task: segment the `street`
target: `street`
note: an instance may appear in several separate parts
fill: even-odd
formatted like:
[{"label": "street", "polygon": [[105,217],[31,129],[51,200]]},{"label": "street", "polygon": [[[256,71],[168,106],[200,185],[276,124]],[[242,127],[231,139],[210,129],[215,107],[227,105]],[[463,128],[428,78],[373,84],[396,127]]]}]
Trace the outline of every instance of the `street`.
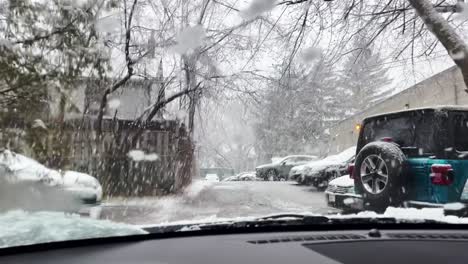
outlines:
[{"label": "street", "polygon": [[334,210],[326,206],[323,192],[319,192],[309,186],[300,186],[292,182],[217,182],[195,181],[183,194],[175,196],[154,198],[138,198],[122,200],[114,199],[104,202],[102,207],[101,218],[114,221],[140,225],[157,224],[179,221],[194,221],[213,220],[217,218],[230,218],[252,216],[261,216],[286,212],[303,212],[326,213]]}]

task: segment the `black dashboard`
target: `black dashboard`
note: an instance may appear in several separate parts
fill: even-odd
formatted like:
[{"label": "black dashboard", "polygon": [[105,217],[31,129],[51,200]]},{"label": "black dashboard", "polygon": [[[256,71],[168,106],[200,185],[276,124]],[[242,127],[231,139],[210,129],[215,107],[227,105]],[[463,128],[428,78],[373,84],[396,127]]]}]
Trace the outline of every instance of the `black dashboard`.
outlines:
[{"label": "black dashboard", "polygon": [[346,231],[313,231],[210,235],[137,240],[125,242],[97,244],[93,242],[89,245],[83,244],[79,246],[42,250],[30,250],[24,251],[22,247],[16,251],[0,251],[0,263],[46,263],[50,264],[61,263],[73,264],[78,263],[110,263],[114,264],[127,263],[142,263],[146,264],[173,263],[180,264],[184,263],[197,264],[220,263],[232,264],[249,263],[360,263],[397,264],[408,263],[422,263],[426,264],[437,263],[468,263],[468,230],[348,230]]}]

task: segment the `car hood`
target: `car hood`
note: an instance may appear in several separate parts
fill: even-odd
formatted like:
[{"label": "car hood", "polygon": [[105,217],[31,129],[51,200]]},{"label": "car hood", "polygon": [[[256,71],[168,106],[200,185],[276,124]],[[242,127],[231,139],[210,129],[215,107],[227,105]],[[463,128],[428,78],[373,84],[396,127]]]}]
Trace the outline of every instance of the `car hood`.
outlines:
[{"label": "car hood", "polygon": [[309,163],[306,164],[305,167],[308,171],[314,171],[324,169],[330,166],[337,166],[341,164],[342,164],[342,162],[338,160],[330,158],[330,159],[327,158],[325,159]]},{"label": "car hood", "polygon": [[329,185],[333,185],[343,187],[353,187],[354,185],[354,180],[349,177],[351,176],[347,175],[346,175],[339,177],[329,182]]},{"label": "car hood", "polygon": [[279,164],[276,163],[271,163],[262,165],[256,167],[256,169],[261,169],[274,167],[275,166]]},{"label": "car hood", "polygon": [[295,166],[290,170],[290,173],[295,173],[303,171],[306,167],[306,164],[301,165]]}]

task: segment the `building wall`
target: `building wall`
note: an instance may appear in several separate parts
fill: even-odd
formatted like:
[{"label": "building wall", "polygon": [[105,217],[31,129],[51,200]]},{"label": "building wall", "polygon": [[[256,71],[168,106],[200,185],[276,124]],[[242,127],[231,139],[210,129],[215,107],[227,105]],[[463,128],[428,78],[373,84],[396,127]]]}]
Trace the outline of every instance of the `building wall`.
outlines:
[{"label": "building wall", "polygon": [[387,99],[378,104],[367,109],[351,117],[340,122],[330,129],[330,154],[336,153],[356,144],[359,131],[356,129],[356,125],[361,123],[364,118],[369,116],[389,112],[403,110],[409,108],[415,108],[442,105],[468,105],[468,95],[465,91],[465,85],[460,70],[455,66],[419,83]]}]

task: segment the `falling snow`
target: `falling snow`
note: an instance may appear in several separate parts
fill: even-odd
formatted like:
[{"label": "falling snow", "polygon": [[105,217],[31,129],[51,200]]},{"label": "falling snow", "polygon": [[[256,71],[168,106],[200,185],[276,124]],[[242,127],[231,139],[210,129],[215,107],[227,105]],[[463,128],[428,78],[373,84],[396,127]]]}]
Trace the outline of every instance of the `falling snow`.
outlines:
[{"label": "falling snow", "polygon": [[32,127],[35,128],[40,128],[47,129],[47,128],[44,122],[40,119],[35,119],[33,122]]},{"label": "falling snow", "polygon": [[128,157],[130,157],[133,161],[137,162],[144,161],[156,161],[159,159],[159,155],[155,153],[150,153],[146,154],[144,151],[140,150],[132,150],[128,152]]},{"label": "falling snow", "polygon": [[174,51],[180,54],[184,54],[201,46],[202,45],[205,38],[205,32],[204,28],[200,25],[196,25],[198,26],[188,27],[186,28],[179,33],[176,38],[177,44],[173,47]]},{"label": "falling snow", "polygon": [[450,57],[454,60],[461,60],[465,58],[465,54],[463,50],[459,49],[460,50],[449,51],[449,53]]},{"label": "falling snow", "polygon": [[112,98],[114,99],[109,100],[107,104],[110,109],[117,109],[120,105],[120,100],[116,98]]},{"label": "falling snow", "polygon": [[468,3],[464,2],[458,2],[457,5],[459,5],[461,9],[461,12],[455,14],[454,17],[457,20],[468,20]]},{"label": "falling snow", "polygon": [[264,13],[269,11],[274,8],[276,0],[252,0],[247,8],[243,10],[241,10],[241,16],[246,19],[251,19],[263,14]]},{"label": "falling snow", "polygon": [[159,159],[159,156],[155,153],[152,153],[145,155],[145,160],[148,161],[155,161]]},{"label": "falling snow", "polygon": [[128,152],[128,157],[129,157],[134,161],[138,162],[139,161],[143,161],[145,159],[145,155],[144,151],[138,150],[132,150]]},{"label": "falling snow", "polygon": [[319,48],[315,47],[311,47],[306,49],[301,53],[301,59],[305,62],[311,62],[320,58],[322,54],[322,50]]}]

